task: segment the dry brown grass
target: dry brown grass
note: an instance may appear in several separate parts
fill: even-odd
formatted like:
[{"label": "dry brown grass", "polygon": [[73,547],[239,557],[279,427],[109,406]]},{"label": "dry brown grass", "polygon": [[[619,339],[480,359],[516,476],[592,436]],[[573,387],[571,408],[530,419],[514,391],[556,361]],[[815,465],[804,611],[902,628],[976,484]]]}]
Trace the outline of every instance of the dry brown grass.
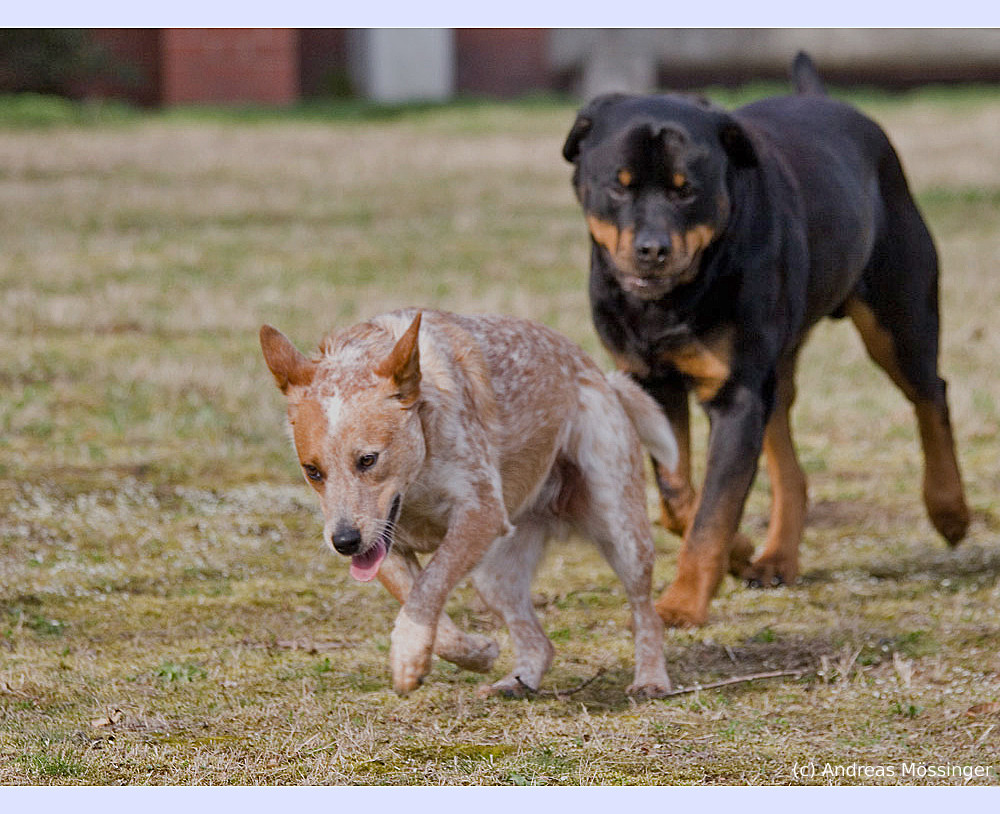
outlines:
[{"label": "dry brown grass", "polygon": [[[481,700],[474,693],[479,678],[438,661],[426,686],[405,700],[392,694],[387,667],[388,634],[397,607],[379,587],[358,585],[320,545],[317,512],[296,471],[282,426],[282,405],[258,354],[256,328],[270,321],[306,347],[332,326],[408,303],[543,319],[602,358],[587,315],[585,233],[558,150],[574,111],[568,106],[458,107],[373,122],[136,118],[117,125],[0,132],[0,580],[0,783],[591,784],[865,782],[822,774],[824,767],[891,766],[896,776],[867,782],[997,783],[1000,712],[1000,379],[997,375],[1000,239],[999,95],[985,92],[866,102],[898,144],[943,256],[944,367],[974,522],[968,539],[953,553],[936,537],[919,504],[919,455],[909,407],[870,363],[847,324],[823,324],[803,356],[795,428],[812,498],[799,585],[763,593],[727,581],[704,629],[668,632],[664,641],[674,682],[685,685],[767,670],[802,669],[804,677],[739,685],[636,706],[624,696],[632,663],[624,595],[602,560],[582,545],[554,546],[536,582],[537,605],[558,652],[546,688],[569,688],[605,671],[571,699]],[[497,635],[509,660],[507,636],[464,587],[449,605],[461,625]],[[902,776],[909,764],[991,767],[989,778]],[[762,474],[748,504],[744,528],[759,541],[766,524],[768,485]],[[677,541],[658,528],[657,590],[673,575]],[[797,764],[819,770],[815,779],[793,777]]]}]

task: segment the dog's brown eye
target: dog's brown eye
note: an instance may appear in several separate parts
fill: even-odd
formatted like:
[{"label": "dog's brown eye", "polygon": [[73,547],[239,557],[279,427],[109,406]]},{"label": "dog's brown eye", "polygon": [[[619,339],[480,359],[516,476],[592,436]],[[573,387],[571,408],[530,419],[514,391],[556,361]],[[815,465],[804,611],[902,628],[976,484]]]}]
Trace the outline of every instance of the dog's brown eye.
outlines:
[{"label": "dog's brown eye", "polygon": [[323,479],[323,474],[318,468],[310,464],[306,464],[302,466],[304,473],[309,480],[315,482],[321,482]]},{"label": "dog's brown eye", "polygon": [[632,186],[634,179],[632,173],[628,170],[623,168],[618,171],[617,176],[618,183],[624,188]]},{"label": "dog's brown eye", "polygon": [[357,460],[357,467],[359,471],[364,471],[369,469],[374,466],[378,459],[378,453],[367,453],[360,456]]}]

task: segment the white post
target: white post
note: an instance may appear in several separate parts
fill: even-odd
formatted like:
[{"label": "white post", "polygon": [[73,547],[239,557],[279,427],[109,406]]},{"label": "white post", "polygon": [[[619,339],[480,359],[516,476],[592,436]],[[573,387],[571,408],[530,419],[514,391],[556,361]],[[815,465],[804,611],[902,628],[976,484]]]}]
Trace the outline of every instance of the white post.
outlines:
[{"label": "white post", "polygon": [[455,70],[454,33],[452,29],[439,28],[415,29],[363,29],[355,31],[350,41],[352,73],[359,92],[372,101],[391,103],[411,101],[443,101],[451,98],[454,92]]}]

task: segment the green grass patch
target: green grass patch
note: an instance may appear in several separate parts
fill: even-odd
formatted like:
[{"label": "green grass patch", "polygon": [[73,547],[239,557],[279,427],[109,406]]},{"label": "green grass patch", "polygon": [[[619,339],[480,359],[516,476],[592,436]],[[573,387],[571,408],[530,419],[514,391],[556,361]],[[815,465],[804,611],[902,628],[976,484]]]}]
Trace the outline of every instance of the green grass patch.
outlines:
[{"label": "green grass patch", "polygon": [[53,753],[43,752],[26,756],[25,761],[29,772],[34,776],[37,781],[54,781],[77,778],[84,774],[85,768],[75,756],[61,751]]},{"label": "green grass patch", "polygon": [[170,661],[165,661],[154,670],[154,675],[164,683],[174,683],[183,684],[201,680],[207,677],[207,671],[199,665],[187,662],[181,663]]},{"label": "green grass patch", "polygon": [[111,101],[76,102],[62,97],[29,93],[0,95],[0,128],[25,129],[46,129],[56,127],[102,127],[113,126],[137,121],[142,114],[125,104]]}]

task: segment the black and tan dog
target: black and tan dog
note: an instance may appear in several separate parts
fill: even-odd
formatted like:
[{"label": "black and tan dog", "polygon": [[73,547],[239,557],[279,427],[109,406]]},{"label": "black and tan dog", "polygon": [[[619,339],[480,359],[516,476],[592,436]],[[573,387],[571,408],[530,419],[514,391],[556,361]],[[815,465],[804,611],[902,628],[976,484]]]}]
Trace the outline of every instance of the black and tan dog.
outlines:
[{"label": "black and tan dog", "polygon": [[[851,317],[873,358],[914,405],[925,459],[923,495],[932,523],[951,545],[963,538],[969,521],[950,425],[945,383],[938,374],[938,264],[935,246],[911,196],[898,157],[881,128],[854,109],[826,97],[812,61],[801,53],[792,68],[797,95],[765,99],[728,113],[696,98],[675,95],[598,97],[580,112],[564,144],[563,156],[575,165],[573,180],[592,238],[590,293],[593,319],[600,337],[621,368],[628,371],[661,403],[672,421],[682,451],[677,472],[657,467],[664,522],[684,537],[676,579],[656,604],[661,617],[669,624],[701,624],[726,569],[761,586],[793,582],[799,572],[798,549],[806,513],[806,481],[794,451],[789,422],[797,354],[811,328],[823,317]],[[751,564],[752,545],[737,530],[762,447],[774,489],[767,546]],[[710,418],[707,470],[699,496],[691,486],[688,395],[692,389]]]}]

